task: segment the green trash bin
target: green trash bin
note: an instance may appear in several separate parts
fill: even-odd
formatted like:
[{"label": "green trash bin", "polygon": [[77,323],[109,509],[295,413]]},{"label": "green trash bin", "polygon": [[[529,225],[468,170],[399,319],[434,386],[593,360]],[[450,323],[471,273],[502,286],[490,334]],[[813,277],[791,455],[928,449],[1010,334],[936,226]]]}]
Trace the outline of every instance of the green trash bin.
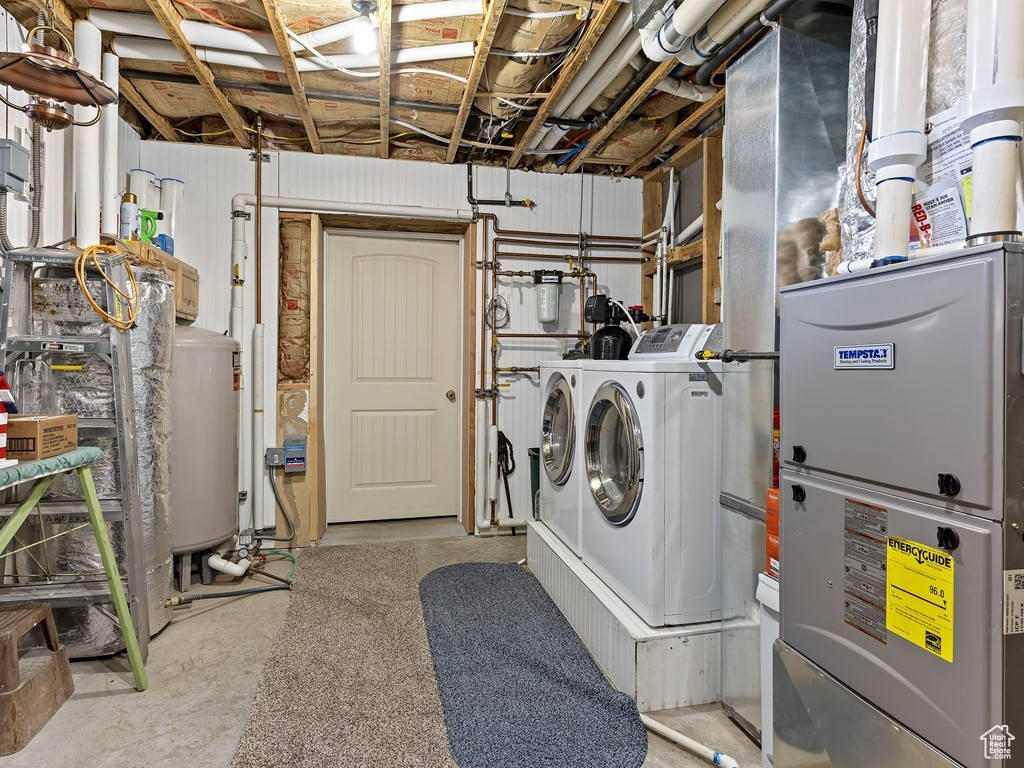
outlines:
[{"label": "green trash bin", "polygon": [[528,448],[528,453],[530,465],[531,491],[531,495],[533,510],[533,517],[536,521],[540,519],[540,507],[539,492],[540,470],[539,466],[540,458],[540,447]]}]

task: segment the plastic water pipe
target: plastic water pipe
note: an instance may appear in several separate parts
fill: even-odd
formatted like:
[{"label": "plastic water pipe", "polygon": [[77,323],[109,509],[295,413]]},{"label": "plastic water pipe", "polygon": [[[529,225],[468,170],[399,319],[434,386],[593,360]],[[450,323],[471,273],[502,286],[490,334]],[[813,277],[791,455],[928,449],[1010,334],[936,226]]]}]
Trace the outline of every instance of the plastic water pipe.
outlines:
[{"label": "plastic water pipe", "polygon": [[[441,18],[480,15],[484,13],[483,4],[478,0],[442,0],[438,2],[420,3],[395,7],[394,22],[400,23]],[[299,36],[305,43],[315,48],[329,44],[352,36],[357,26],[356,19],[350,19],[345,21],[303,34]],[[373,19],[375,27],[377,22]]]},{"label": "plastic water pipe", "polygon": [[677,57],[684,64],[694,66],[702,65],[727,43],[732,37],[740,32],[748,21],[760,14],[771,0],[727,0],[723,6],[694,34],[684,41],[683,47]]},{"label": "plastic water pipe", "polygon": [[[116,100],[113,104],[103,107],[100,125],[102,144],[101,197],[101,232],[116,235],[118,231],[121,186],[118,181],[118,108]],[[102,80],[118,94],[119,89],[119,59],[114,53],[102,53]]]},{"label": "plastic water pipe", "polygon": [[[176,47],[170,41],[145,38],[125,37],[114,37],[112,45],[114,52],[124,59],[139,59],[179,63],[183,60]],[[284,66],[279,56],[223,50],[206,47],[194,47],[198,59],[210,64],[257,69],[276,72],[284,72]],[[396,51],[394,61],[400,65],[428,61],[470,58],[474,55],[475,45],[471,40],[457,43],[413,47]],[[297,59],[296,64],[299,72],[332,71],[332,65],[348,68],[375,68],[379,66],[378,53],[368,54],[342,54],[325,56],[327,63],[316,58],[306,57]]]},{"label": "plastic water pipe", "polygon": [[[96,124],[87,127],[77,126],[73,128],[73,151],[75,182],[75,232],[78,247],[83,248],[100,243],[100,126]],[[96,26],[87,21],[78,20],[74,25],[74,49],[82,70],[97,76],[102,75],[102,33]],[[76,121],[87,121],[95,117],[95,107],[75,106],[74,111]]]},{"label": "plastic water pipe", "polygon": [[234,562],[227,560],[217,553],[212,553],[208,559],[208,565],[214,570],[237,578],[245,575],[249,570],[251,566],[251,560],[245,559]]},{"label": "plastic water pipe", "polygon": [[648,729],[697,756],[706,760],[713,765],[723,768],[739,768],[737,761],[733,758],[721,752],[716,751],[689,737],[664,725],[642,713],[640,713],[641,720]]},{"label": "plastic water pipe", "polygon": [[[596,77],[619,44],[632,31],[632,10],[630,4],[622,4],[601,36],[569,87],[555,105],[552,114],[557,117],[568,117],[564,112],[568,109],[587,83]],[[534,135],[529,144],[529,149],[534,150],[538,148],[552,129],[544,127]],[[554,146],[565,132],[561,133],[548,147]],[[609,84],[621,68],[607,79]]]},{"label": "plastic water pipe", "polygon": [[697,33],[701,28],[723,5],[726,0],[687,0],[679,5],[670,18],[659,27],[649,27],[642,31],[643,51],[652,61],[663,62],[676,56],[681,53],[687,40]]},{"label": "plastic water pipe", "polygon": [[961,103],[961,128],[970,134],[973,159],[972,206],[968,244],[1004,240],[1018,240],[1021,234],[1017,221],[1016,192],[1019,159],[1018,148],[1023,135],[1021,122],[1024,118],[1024,48],[1019,44],[1024,35],[1024,4],[1018,0],[968,0],[967,56],[965,95]]},{"label": "plastic water pipe", "polygon": [[[263,195],[262,207],[320,213],[339,213],[381,217],[470,221],[473,215],[469,210],[393,205],[271,196]],[[252,334],[253,345],[250,378],[252,382],[252,410],[253,430],[251,438],[252,463],[260,466],[253,476],[253,517],[258,526],[266,517],[266,510],[261,505],[265,504],[266,484],[262,463],[265,451],[263,432],[263,381],[264,367],[263,326],[259,326],[259,334],[254,326]],[[248,253],[246,233],[246,209],[256,204],[256,195],[252,193],[240,193],[233,196],[231,203],[232,217],[230,334],[241,346],[244,332],[244,285],[245,263]],[[244,465],[247,458],[243,455],[240,466]],[[256,413],[258,402],[260,413]]]},{"label": "plastic water pipe", "polygon": [[[489,531],[490,527],[489,501],[487,491],[488,474],[489,470],[487,459],[487,441],[477,439],[476,444],[476,462],[475,466],[476,478],[475,488],[476,494],[475,520],[477,533]],[[488,423],[489,411],[487,400],[482,398],[476,401],[476,424],[481,425]]]},{"label": "plastic water pipe", "polygon": [[875,173],[878,185],[876,217],[875,258],[908,257],[909,237],[913,186],[917,168],[926,158],[927,142],[925,134],[925,105],[931,8],[931,0],[902,0],[881,3],[878,28],[873,123],[875,132],[868,152],[869,166]]}]

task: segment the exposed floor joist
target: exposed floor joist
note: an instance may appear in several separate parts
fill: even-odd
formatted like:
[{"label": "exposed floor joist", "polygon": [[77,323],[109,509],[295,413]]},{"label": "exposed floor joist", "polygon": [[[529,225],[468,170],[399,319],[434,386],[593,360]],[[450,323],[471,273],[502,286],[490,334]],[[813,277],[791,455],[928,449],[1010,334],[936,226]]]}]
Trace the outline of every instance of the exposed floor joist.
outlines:
[{"label": "exposed floor joist", "polygon": [[659,82],[665,79],[678,66],[678,62],[674,58],[663,62],[651,73],[601,129],[591,136],[588,143],[573,159],[565,171],[571,174],[580,168],[590,156],[599,150],[605,142],[647,97]]},{"label": "exposed floor joist", "polygon": [[626,168],[624,176],[633,176],[650,164],[654,159],[658,155],[668,147],[674,146],[684,140],[684,136],[690,132],[716,110],[724,106],[725,91],[723,88],[709,100],[681,119],[675,128],[669,132],[665,139]]},{"label": "exposed floor joist", "polygon": [[206,63],[200,60],[194,48],[186,39],[179,28],[183,17],[169,0],[147,0],[147,5],[171,40],[189,70],[197,79],[207,95],[213,102],[240,146],[247,148],[251,146],[246,119],[240,109],[230,101],[216,85],[214,75]]},{"label": "exposed floor joist", "polygon": [[165,140],[174,142],[181,141],[180,137],[169,120],[158,113],[145,99],[128,79],[122,76],[119,79],[119,94],[135,107],[138,111]]},{"label": "exposed floor joist", "polygon": [[464,91],[456,123],[452,132],[446,159],[448,163],[454,162],[466,124],[468,120],[496,33],[508,0],[491,0],[484,17],[477,43],[473,62],[468,77],[468,82]]},{"label": "exposed floor joist", "polygon": [[391,94],[392,34],[393,11],[391,0],[379,0],[378,11],[379,35],[379,59],[380,73],[379,80],[380,102],[380,159],[388,159],[390,148],[391,110]]},{"label": "exposed floor joist", "polygon": [[313,152],[319,154],[323,152],[316,124],[311,114],[303,83],[299,74],[287,29],[285,18],[275,0],[263,0],[263,6],[266,12],[270,27],[279,51],[287,80],[294,96],[297,108]]},{"label": "exposed floor joist", "polygon": [[571,84],[579,70],[585,62],[619,7],[618,0],[607,0],[595,16],[590,26],[571,58],[563,67],[560,75],[523,135],[509,159],[509,166],[514,167],[521,161],[528,147],[529,143],[551,115],[555,105]]}]

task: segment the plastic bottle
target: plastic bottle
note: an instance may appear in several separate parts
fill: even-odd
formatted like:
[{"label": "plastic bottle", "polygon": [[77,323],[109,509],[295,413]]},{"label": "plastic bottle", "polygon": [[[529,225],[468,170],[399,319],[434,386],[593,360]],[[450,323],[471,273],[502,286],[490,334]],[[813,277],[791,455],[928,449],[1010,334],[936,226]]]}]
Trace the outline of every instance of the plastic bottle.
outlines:
[{"label": "plastic bottle", "polygon": [[118,237],[123,240],[139,240],[139,226],[140,218],[138,205],[136,195],[129,193],[125,193],[122,198],[119,215]]}]

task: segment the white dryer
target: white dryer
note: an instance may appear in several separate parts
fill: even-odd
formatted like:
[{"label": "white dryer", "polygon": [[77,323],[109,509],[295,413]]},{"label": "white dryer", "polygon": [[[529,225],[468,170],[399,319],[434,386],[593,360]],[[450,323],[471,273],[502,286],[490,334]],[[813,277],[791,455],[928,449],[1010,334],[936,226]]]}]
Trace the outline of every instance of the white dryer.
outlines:
[{"label": "white dryer", "polygon": [[586,478],[582,496],[581,555],[584,563],[651,626],[677,625],[721,619],[720,519],[719,514],[721,417],[721,362],[697,362],[695,353],[710,344],[709,336],[721,332],[721,326],[671,325],[648,331],[636,341],[627,361],[584,361],[582,394],[587,405],[583,439],[583,459]]},{"label": "white dryer", "polygon": [[582,427],[584,403],[580,397],[582,360],[557,360],[540,363],[540,382],[542,397],[540,440],[540,518],[578,557],[581,525],[582,459]]}]

